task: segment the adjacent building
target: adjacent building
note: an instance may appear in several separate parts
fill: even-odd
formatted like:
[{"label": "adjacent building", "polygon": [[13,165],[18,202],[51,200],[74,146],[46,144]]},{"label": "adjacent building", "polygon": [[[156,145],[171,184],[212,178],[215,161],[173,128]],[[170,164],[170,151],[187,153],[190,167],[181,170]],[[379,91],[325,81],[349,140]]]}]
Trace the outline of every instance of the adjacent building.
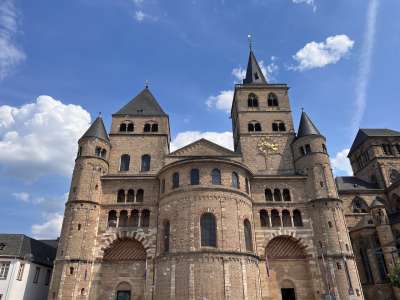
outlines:
[{"label": "adjacent building", "polygon": [[43,300],[47,299],[49,286],[52,272],[53,264],[56,254],[57,240],[36,240],[22,234],[0,234],[0,300]]}]

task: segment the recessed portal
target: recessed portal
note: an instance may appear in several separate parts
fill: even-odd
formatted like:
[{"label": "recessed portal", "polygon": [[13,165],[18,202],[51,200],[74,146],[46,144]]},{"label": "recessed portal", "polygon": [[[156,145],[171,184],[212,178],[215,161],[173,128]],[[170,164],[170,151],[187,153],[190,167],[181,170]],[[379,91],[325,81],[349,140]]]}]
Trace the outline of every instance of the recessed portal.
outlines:
[{"label": "recessed portal", "polygon": [[116,300],[129,300],[131,299],[131,295],[130,291],[117,291],[117,296]]},{"label": "recessed portal", "polygon": [[295,295],[295,291],[294,288],[282,288],[281,290],[282,300],[294,300],[296,299]]}]

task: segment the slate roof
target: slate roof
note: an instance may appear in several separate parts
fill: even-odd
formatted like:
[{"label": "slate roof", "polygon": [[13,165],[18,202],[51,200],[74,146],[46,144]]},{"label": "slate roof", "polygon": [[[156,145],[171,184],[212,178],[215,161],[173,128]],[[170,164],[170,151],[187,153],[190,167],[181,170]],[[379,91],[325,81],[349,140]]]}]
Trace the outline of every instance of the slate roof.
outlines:
[{"label": "slate roof", "polygon": [[353,143],[349,152],[349,156],[351,152],[352,152],[369,138],[374,137],[400,137],[400,132],[394,130],[388,129],[367,129],[363,128],[365,129],[359,129],[359,130]]},{"label": "slate roof", "polygon": [[244,85],[249,84],[267,84],[267,82],[263,74],[255,56],[252,50],[250,50],[248,62],[245,79],[243,79],[243,83]]},{"label": "slate roof", "polygon": [[303,111],[301,115],[301,117],[299,127],[297,134],[297,137],[301,137],[311,135],[321,135],[318,129],[317,128],[306,113]]},{"label": "slate roof", "polygon": [[[237,156],[239,155],[235,152],[231,150],[226,148],[206,139],[202,138],[198,140],[197,140],[170,153],[170,155],[178,155],[178,156],[182,154],[183,156],[188,155],[185,151],[194,146],[199,145],[204,145],[205,147],[209,147],[213,149],[218,152],[219,152],[218,156]],[[190,153],[189,156],[191,156]],[[184,154],[181,153],[186,153]]]},{"label": "slate roof", "polygon": [[344,176],[340,177],[336,177],[336,179],[335,179],[337,187],[339,191],[348,191],[355,190],[353,191],[368,190],[374,190],[379,189],[379,188],[377,184],[373,184],[362,180],[356,177],[352,176]]},{"label": "slate roof", "polygon": [[48,266],[52,266],[56,255],[57,248],[49,245],[50,241],[48,240],[45,242],[31,238],[22,234],[0,234],[0,245],[5,246],[0,248],[0,257],[15,257],[23,259],[39,264]]},{"label": "slate roof", "polygon": [[110,141],[106,130],[101,116],[98,116],[81,138],[88,137],[93,137],[102,139],[107,142],[109,142]]},{"label": "slate roof", "polygon": [[168,116],[162,109],[153,95],[150,91],[148,87],[145,88],[127,104],[123,107],[116,113],[113,115],[120,115],[141,116]]}]

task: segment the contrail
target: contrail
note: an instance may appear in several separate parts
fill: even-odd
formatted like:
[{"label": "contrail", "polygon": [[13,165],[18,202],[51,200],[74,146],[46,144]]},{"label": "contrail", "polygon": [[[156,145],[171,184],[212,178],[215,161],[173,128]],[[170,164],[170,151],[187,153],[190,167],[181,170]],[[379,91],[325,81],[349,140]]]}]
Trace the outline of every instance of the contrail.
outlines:
[{"label": "contrail", "polygon": [[370,0],[367,12],[366,19],[366,24],[363,43],[362,47],[357,80],[355,92],[356,96],[355,103],[355,111],[354,116],[352,122],[353,134],[357,131],[359,127],[365,110],[366,104],[366,95],[370,74],[373,51],[375,40],[376,26],[376,22],[379,5],[379,0]]}]

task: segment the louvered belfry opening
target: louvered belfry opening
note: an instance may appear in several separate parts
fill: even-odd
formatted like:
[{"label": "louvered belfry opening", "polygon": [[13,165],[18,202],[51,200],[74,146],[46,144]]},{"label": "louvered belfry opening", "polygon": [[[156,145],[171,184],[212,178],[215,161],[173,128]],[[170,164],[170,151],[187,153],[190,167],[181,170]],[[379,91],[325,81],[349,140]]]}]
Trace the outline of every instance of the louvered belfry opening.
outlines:
[{"label": "louvered belfry opening", "polygon": [[134,260],[146,260],[146,251],[142,244],[138,241],[134,239],[119,239],[114,241],[109,248],[105,250],[103,258],[104,261],[113,261]]},{"label": "louvered belfry opening", "polygon": [[300,243],[300,241],[288,236],[279,236],[281,237],[276,237],[271,240],[267,246],[266,253],[269,259],[302,259],[306,258],[306,253],[304,247]]}]

